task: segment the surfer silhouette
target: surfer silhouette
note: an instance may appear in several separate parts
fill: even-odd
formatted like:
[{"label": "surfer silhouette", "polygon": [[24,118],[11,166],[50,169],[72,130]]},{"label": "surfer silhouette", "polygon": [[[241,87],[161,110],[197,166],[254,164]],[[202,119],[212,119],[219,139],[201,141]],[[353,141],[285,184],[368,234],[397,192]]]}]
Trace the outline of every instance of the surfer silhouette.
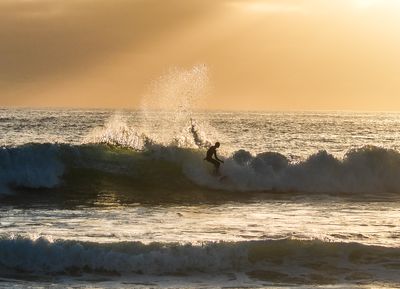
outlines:
[{"label": "surfer silhouette", "polygon": [[[213,164],[215,168],[215,174],[218,175],[219,175],[219,171],[220,163],[225,163],[217,157],[217,153],[216,152],[219,147],[220,147],[220,143],[216,141],[215,145],[210,147],[207,151],[206,156],[204,160],[205,160]],[[213,157],[214,155],[214,159]]]}]

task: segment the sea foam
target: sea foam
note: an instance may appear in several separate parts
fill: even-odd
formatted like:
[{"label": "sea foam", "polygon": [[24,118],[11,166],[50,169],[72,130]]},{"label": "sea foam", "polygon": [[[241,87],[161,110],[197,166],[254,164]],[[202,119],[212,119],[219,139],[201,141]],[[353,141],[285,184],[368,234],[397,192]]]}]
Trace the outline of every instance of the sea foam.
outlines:
[{"label": "sea foam", "polygon": [[4,147],[0,149],[0,195],[10,193],[9,185],[10,186],[33,188],[50,188],[58,185],[64,172],[64,165],[59,159],[59,149],[57,145],[49,144],[28,144],[16,147]]},{"label": "sea foam", "polygon": [[[61,185],[65,186],[76,185],[68,182],[80,182],[80,179],[64,179],[65,175],[74,170],[85,169],[100,173],[104,172],[119,176],[116,180],[123,178],[131,179],[131,186],[135,186],[135,180],[146,181],[153,186],[152,190],[156,191],[166,184],[174,184],[176,192],[185,191],[187,182],[200,188],[247,192],[252,191],[262,191],[320,193],[400,193],[400,153],[394,150],[370,146],[349,150],[343,159],[337,158],[325,151],[321,151],[300,162],[293,162],[279,153],[267,152],[255,155],[243,150],[239,150],[225,157],[225,162],[221,168],[221,173],[227,177],[222,181],[212,174],[212,165],[203,160],[205,149],[197,149],[158,145],[149,142],[142,151],[102,144],[71,145],[63,144],[31,144],[1,149],[0,170],[0,183],[3,188],[3,193],[7,193],[7,188],[17,187],[34,188],[51,188]],[[180,184],[176,178],[188,180]]]},{"label": "sea foam", "polygon": [[[0,242],[0,276],[6,267],[6,272],[14,271],[37,274],[80,274],[87,273],[100,274],[109,273],[121,275],[139,274],[156,275],[203,273],[218,274],[232,272],[244,272],[257,278],[271,278],[271,272],[278,274],[280,282],[284,282],[285,278],[292,283],[318,283],[316,276],[324,283],[328,281],[335,282],[339,280],[366,279],[374,280],[387,278],[386,271],[398,266],[400,252],[398,248],[390,248],[375,246],[368,246],[355,243],[335,243],[318,240],[300,240],[292,239],[227,242],[212,242],[199,244],[159,243],[146,244],[139,242],[97,243],[68,240],[59,240],[51,241],[45,238],[34,239],[19,237],[1,237]],[[399,279],[397,274],[391,274],[390,278]]]}]

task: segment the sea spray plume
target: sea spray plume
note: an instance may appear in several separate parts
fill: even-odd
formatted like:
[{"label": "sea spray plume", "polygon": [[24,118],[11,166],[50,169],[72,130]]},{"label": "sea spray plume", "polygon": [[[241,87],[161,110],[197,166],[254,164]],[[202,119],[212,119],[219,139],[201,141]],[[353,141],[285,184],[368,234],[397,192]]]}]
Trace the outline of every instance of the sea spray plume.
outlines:
[{"label": "sea spray plume", "polygon": [[[216,130],[205,121],[199,121],[195,119],[193,111],[202,97],[207,94],[208,86],[208,71],[206,65],[197,65],[188,70],[177,68],[172,68],[165,74],[152,83],[151,90],[143,99],[141,109],[139,113],[121,115],[117,113],[108,120],[104,126],[95,129],[84,139],[84,143],[96,143],[113,145],[125,147],[140,151],[150,148],[153,150],[160,146],[170,146],[186,148],[206,148],[213,142],[208,139],[218,139]],[[140,125],[133,127],[129,125],[127,121],[128,117],[141,117]]]},{"label": "sea spray plume", "polygon": [[[208,139],[205,132],[199,124],[194,120],[190,118],[190,123],[182,129],[178,136],[173,139],[171,144],[178,147],[191,148],[206,148],[212,145]],[[207,130],[207,132],[212,131],[212,130]]]},{"label": "sea spray plume", "polygon": [[[165,143],[160,142],[160,140],[156,141],[147,136],[146,134],[135,129],[135,128],[128,124],[128,116],[124,117],[119,114],[115,114],[107,120],[104,126],[98,127],[94,129],[86,136],[82,142],[84,144],[104,144],[114,146],[129,148],[138,151],[146,150],[150,149],[154,150],[161,146],[169,146],[185,148],[205,148],[212,144],[207,139],[206,134],[199,125],[197,121],[190,119],[190,123],[183,127],[179,133],[172,139]],[[208,131],[213,131],[210,127]]]},{"label": "sea spray plume", "polygon": [[175,119],[187,118],[187,115],[191,115],[201,98],[207,94],[209,80],[208,75],[208,68],[204,65],[196,65],[190,69],[174,68],[170,68],[167,73],[166,73],[151,83],[150,92],[146,95],[142,101],[142,109],[145,113],[149,111],[156,110],[166,111],[175,113],[171,116]]},{"label": "sea spray plume", "polygon": [[205,134],[204,136],[204,132],[200,130],[195,120],[191,119],[190,118],[191,123],[190,124],[190,132],[193,137],[193,140],[197,147],[209,147],[211,144],[211,142],[207,140]]},{"label": "sea spray plume", "polygon": [[126,120],[121,114],[117,113],[108,120],[103,127],[96,128],[84,139],[83,143],[94,143],[111,145],[124,147],[129,148],[136,150],[142,150],[147,144],[151,143],[151,140],[143,134],[139,133],[133,128],[128,125]]},{"label": "sea spray plume", "polygon": [[[206,147],[210,142],[202,131],[204,127],[208,129],[207,134],[214,134],[217,132],[204,122],[200,122],[195,120],[193,112],[197,107],[202,98],[207,95],[209,82],[207,65],[196,65],[190,69],[174,68],[169,69],[167,73],[163,75],[154,81],[151,86],[150,91],[142,100],[141,110],[143,114],[143,119],[142,123],[143,131],[158,143],[166,145],[176,145],[182,147]],[[152,134],[157,130],[157,135]]]}]

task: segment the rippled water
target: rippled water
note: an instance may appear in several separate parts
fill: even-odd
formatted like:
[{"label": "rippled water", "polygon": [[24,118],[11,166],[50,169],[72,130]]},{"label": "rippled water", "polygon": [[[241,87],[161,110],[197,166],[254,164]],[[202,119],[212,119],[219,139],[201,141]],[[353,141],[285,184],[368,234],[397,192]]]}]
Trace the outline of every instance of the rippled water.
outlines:
[{"label": "rippled water", "polygon": [[[204,132],[218,139],[224,145],[220,148],[229,152],[240,149],[244,149],[257,153],[268,151],[275,151],[285,155],[304,158],[322,149],[341,156],[351,148],[367,145],[374,145],[397,149],[400,148],[400,114],[394,113],[314,112],[256,112],[250,113],[224,112],[204,113],[192,113],[191,117],[201,123],[207,123],[213,130]],[[127,111],[95,110],[49,110],[1,109],[0,114],[0,142],[4,145],[18,145],[30,142],[61,142],[79,144],[85,139],[92,129],[104,125],[113,115],[119,115],[133,127],[140,129],[157,139],[166,134],[173,133],[183,128],[184,124],[171,124],[171,115],[169,114],[132,112]]]},{"label": "rippled water", "polygon": [[89,207],[70,209],[27,209],[4,207],[1,211],[1,234],[15,234],[31,237],[50,236],[54,239],[76,240],[96,242],[139,241],[145,243],[156,242],[184,242],[201,243],[211,241],[237,241],[275,239],[294,237],[304,239],[319,239],[329,241],[359,242],[363,244],[400,247],[400,226],[398,220],[400,209],[396,202],[345,202],[339,198],[328,198],[320,200],[267,200],[242,203],[232,202],[215,205],[196,205],[144,206],[132,204],[128,206],[111,205],[94,209]]}]

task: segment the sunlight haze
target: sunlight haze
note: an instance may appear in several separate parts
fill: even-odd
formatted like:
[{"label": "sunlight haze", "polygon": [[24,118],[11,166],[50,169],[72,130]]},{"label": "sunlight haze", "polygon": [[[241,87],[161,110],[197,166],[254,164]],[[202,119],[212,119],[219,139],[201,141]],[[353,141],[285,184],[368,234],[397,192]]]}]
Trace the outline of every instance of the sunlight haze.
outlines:
[{"label": "sunlight haze", "polygon": [[209,76],[209,89],[199,108],[226,110],[400,110],[400,37],[398,31],[400,24],[400,2],[395,0],[248,0],[192,1],[135,0],[97,0],[31,0],[0,0],[0,105],[32,107],[88,107],[136,109],[140,107],[153,82],[171,69],[190,69],[197,65],[206,65]]}]

